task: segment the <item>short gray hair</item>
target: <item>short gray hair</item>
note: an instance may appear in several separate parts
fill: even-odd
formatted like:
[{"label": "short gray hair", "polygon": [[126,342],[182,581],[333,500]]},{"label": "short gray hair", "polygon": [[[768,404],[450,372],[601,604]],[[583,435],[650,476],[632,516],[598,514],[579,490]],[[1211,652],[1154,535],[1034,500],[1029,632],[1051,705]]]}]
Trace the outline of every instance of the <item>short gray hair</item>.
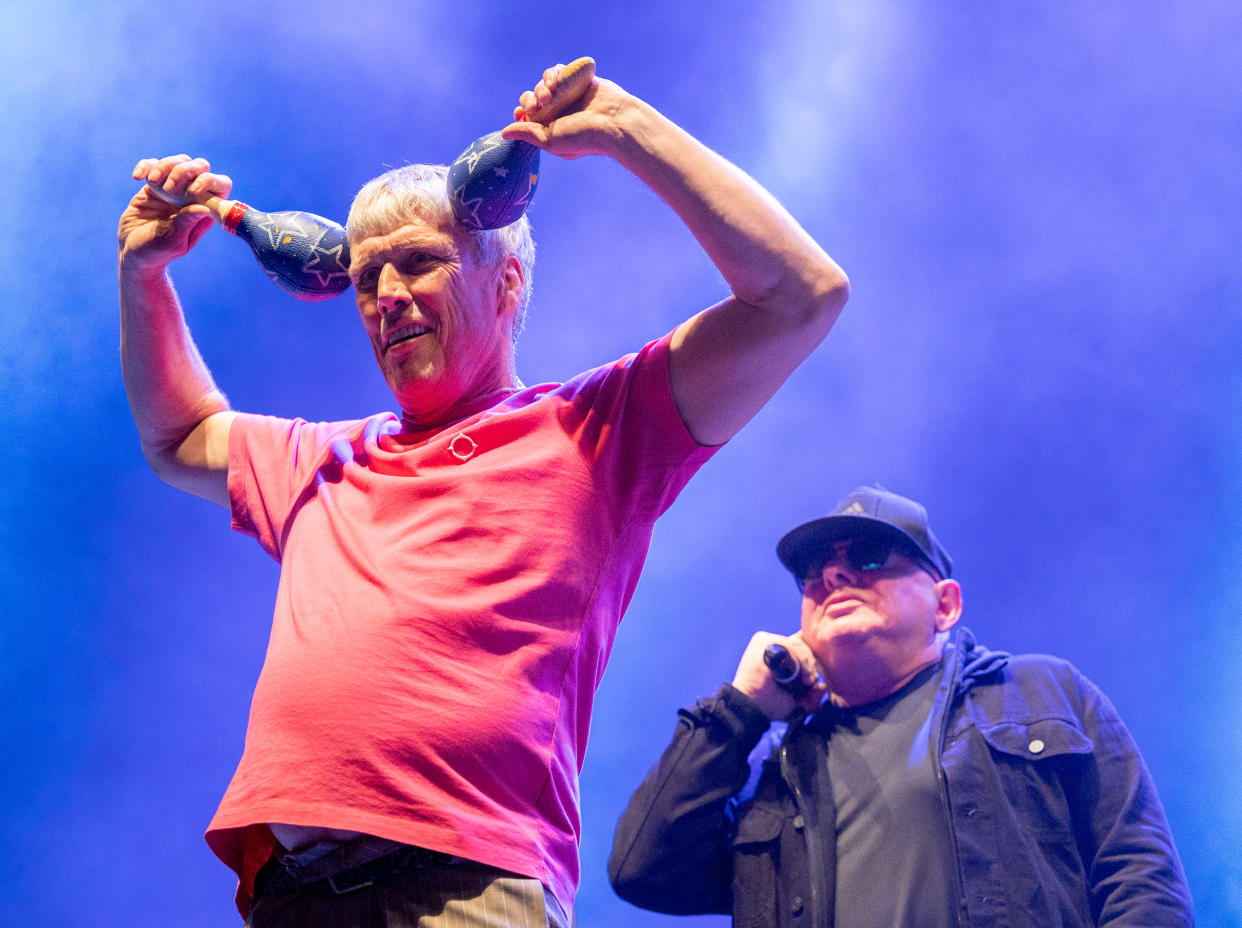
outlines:
[{"label": "short gray hair", "polygon": [[347,220],[347,237],[351,245],[369,237],[386,233],[415,217],[442,227],[454,224],[472,241],[475,260],[486,266],[496,267],[508,254],[516,257],[523,270],[524,285],[514,318],[513,337],[515,341],[523,328],[532,290],[535,247],[528,218],[524,215],[510,225],[494,230],[473,230],[456,222],[452,214],[448,193],[448,167],[443,165],[410,164],[390,170],[366,183],[354,198]]}]

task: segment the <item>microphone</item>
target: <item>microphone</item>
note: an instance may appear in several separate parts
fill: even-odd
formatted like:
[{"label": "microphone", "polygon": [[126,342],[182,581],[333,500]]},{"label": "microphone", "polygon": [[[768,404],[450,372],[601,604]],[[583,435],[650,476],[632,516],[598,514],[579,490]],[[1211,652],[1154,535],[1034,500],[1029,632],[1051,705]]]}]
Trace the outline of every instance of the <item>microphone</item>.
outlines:
[{"label": "microphone", "polygon": [[764,649],[763,659],[774,680],[794,697],[800,699],[811,687],[802,680],[799,666],[786,646],[779,643],[772,643]]}]

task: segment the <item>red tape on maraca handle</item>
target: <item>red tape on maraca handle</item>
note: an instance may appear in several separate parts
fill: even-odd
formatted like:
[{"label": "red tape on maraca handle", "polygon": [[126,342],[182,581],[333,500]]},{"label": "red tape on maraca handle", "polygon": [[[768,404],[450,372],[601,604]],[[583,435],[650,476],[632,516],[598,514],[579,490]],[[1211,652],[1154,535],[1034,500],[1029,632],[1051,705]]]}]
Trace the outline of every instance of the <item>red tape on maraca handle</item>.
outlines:
[{"label": "red tape on maraca handle", "polygon": [[236,235],[238,227],[244,215],[250,208],[248,205],[240,201],[233,201],[231,206],[227,212],[220,220],[225,230],[231,234]]}]

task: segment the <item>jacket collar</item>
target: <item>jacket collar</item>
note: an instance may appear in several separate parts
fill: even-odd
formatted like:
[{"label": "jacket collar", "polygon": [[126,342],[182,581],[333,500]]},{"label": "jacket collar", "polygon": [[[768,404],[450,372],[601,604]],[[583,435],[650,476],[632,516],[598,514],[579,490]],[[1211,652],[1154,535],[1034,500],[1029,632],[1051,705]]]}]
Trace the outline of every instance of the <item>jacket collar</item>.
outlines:
[{"label": "jacket collar", "polygon": [[951,635],[944,652],[946,672],[952,672],[960,682],[960,689],[966,689],[990,675],[998,671],[1008,663],[1011,655],[1007,652],[990,650],[978,643],[974,635],[968,628],[959,627]]},{"label": "jacket collar", "polygon": [[[991,650],[979,644],[974,635],[968,628],[960,626],[952,632],[943,652],[939,687],[943,690],[950,689],[963,691],[984,680],[1007,664],[1011,655],[1007,652]],[[790,727],[797,728],[803,724],[811,730],[822,732],[830,729],[834,723],[833,711],[828,711],[829,705],[826,701],[820,709],[804,718],[796,716],[790,720]]]}]

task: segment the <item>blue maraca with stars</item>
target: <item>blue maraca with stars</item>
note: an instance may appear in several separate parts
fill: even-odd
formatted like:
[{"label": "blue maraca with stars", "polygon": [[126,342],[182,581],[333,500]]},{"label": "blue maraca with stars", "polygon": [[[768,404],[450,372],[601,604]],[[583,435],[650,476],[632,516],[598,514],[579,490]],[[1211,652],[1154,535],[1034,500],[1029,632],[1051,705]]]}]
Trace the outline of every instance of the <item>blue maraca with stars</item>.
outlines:
[{"label": "blue maraca with stars", "polygon": [[[469,228],[486,230],[500,228],[518,220],[529,206],[538,184],[540,148],[523,141],[503,139],[499,131],[478,138],[450,166],[448,184],[450,202],[456,220]],[[595,78],[595,61],[585,56],[575,60],[560,71],[554,96],[534,115],[539,122],[549,122],[582,96]]]},{"label": "blue maraca with stars", "polygon": [[[239,201],[211,195],[199,199],[167,193],[160,186],[148,184],[149,191],[164,200],[182,206],[194,201],[205,206],[227,231],[247,242],[268,278],[294,297],[308,302],[330,299],[349,288],[349,249],[345,229],[337,222],[300,210],[264,212]],[[496,131],[478,139],[449,166],[448,194],[455,220],[472,229],[496,229],[518,220],[528,208],[538,183],[540,149],[521,140],[506,141]],[[595,60],[585,57],[574,60],[559,72],[555,94],[535,115],[540,122],[549,122],[582,96],[595,78]]]},{"label": "blue maraca with stars", "polygon": [[350,256],[344,228],[338,223],[304,211],[284,211],[269,213],[254,209],[241,202],[234,202],[223,222],[225,229],[248,243],[266,274],[272,281],[298,299],[312,301],[328,299],[346,290],[351,284],[348,272]]},{"label": "blue maraca with stars", "polygon": [[351,283],[348,273],[349,251],[344,228],[336,222],[305,211],[264,212],[237,200],[229,200],[214,195],[198,198],[170,194],[157,185],[148,184],[148,190],[162,199],[180,206],[195,202],[205,206],[225,229],[248,244],[266,275],[281,288],[300,300],[317,301],[332,298],[347,289]]}]

